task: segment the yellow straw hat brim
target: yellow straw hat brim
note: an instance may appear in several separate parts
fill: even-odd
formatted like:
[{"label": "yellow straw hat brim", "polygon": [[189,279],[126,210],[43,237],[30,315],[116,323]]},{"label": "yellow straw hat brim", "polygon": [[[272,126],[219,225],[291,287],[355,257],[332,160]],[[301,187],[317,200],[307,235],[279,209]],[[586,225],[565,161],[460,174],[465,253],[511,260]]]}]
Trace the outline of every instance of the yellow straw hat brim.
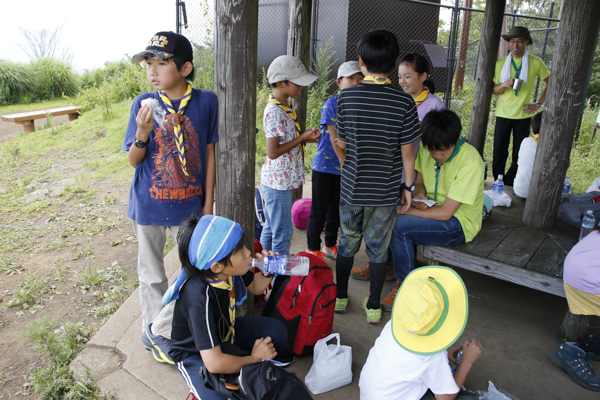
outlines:
[{"label": "yellow straw hat brim", "polygon": [[[429,355],[438,353],[446,349],[460,337],[466,325],[468,313],[468,295],[464,283],[458,274],[450,268],[438,266],[416,268],[404,280],[394,301],[392,312],[392,332],[395,339],[400,346],[413,353]],[[422,335],[409,332],[403,328],[398,317],[398,310],[403,306],[400,294],[407,283],[417,279],[426,280],[432,277],[444,297],[444,312],[440,318],[438,324],[427,333]]]}]

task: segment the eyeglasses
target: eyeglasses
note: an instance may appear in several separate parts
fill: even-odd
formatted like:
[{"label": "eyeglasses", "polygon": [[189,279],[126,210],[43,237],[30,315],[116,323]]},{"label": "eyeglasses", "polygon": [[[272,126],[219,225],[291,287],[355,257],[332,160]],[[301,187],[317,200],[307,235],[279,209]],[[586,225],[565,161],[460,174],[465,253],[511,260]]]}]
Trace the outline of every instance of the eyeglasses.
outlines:
[{"label": "eyeglasses", "polygon": [[525,40],[521,39],[512,39],[508,42],[511,44],[516,44],[523,45],[525,42]]}]

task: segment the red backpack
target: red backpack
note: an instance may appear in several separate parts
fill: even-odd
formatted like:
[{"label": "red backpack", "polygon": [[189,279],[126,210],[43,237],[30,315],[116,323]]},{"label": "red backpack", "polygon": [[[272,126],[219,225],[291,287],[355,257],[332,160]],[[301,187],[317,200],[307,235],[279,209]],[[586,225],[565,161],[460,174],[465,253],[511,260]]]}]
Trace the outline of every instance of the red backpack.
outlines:
[{"label": "red backpack", "polygon": [[288,356],[292,354],[304,356],[312,354],[314,346],[318,340],[328,336],[332,331],[335,303],[337,292],[336,286],[333,280],[333,273],[324,261],[314,255],[302,252],[296,255],[308,257],[310,261],[310,270],[308,276],[278,276],[275,281],[271,295],[262,313],[263,316],[270,317],[280,320],[286,327],[288,331],[288,342],[281,355]]}]

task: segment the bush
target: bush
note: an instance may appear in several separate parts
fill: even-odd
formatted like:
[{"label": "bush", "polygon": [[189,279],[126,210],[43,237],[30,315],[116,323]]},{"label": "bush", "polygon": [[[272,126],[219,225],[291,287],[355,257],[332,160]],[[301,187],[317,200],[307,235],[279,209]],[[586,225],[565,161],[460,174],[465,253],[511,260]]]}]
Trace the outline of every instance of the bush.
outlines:
[{"label": "bush", "polygon": [[50,58],[42,58],[32,62],[28,65],[36,81],[35,98],[41,100],[47,100],[61,97],[63,95],[70,96],[78,93],[78,75],[74,73],[70,64],[66,62]]},{"label": "bush", "polygon": [[26,65],[5,60],[0,60],[0,105],[14,104],[24,97],[35,92],[36,82],[35,78],[32,74],[30,69]]}]

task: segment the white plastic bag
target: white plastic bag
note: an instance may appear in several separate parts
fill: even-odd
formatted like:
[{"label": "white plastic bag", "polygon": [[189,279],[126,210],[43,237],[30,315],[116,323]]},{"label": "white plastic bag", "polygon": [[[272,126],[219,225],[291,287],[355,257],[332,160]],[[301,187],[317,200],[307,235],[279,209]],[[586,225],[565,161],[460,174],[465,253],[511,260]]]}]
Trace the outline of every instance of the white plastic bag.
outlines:
[{"label": "white plastic bag", "polygon": [[587,190],[586,193],[595,192],[596,192],[600,191],[600,177],[596,178],[595,178],[591,185]]},{"label": "white plastic bag", "polygon": [[490,380],[489,382],[488,391],[486,392],[477,391],[476,393],[479,397],[479,400],[518,400],[517,398],[507,393],[506,394],[498,390]]},{"label": "white plastic bag", "polygon": [[494,207],[503,206],[510,207],[512,200],[508,194],[504,193],[499,194],[490,190],[484,190],[484,193],[490,197],[494,202]]},{"label": "white plastic bag", "polygon": [[[326,337],[317,341],[314,348],[314,361],[305,379],[305,383],[312,393],[316,395],[341,387],[352,382],[352,373],[351,369],[352,359],[352,352],[350,346],[344,346],[340,344],[340,337],[339,333],[333,333]],[[337,345],[327,345],[327,342],[333,338],[337,338]]]}]

